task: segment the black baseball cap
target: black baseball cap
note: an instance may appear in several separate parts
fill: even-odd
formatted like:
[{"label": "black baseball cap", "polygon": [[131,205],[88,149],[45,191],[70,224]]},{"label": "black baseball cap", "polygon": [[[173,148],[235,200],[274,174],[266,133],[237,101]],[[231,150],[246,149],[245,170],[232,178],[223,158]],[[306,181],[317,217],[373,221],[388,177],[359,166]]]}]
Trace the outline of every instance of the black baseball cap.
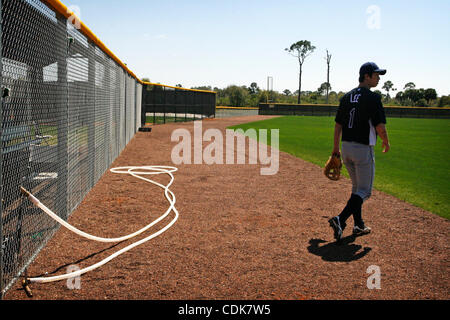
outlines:
[{"label": "black baseball cap", "polygon": [[367,62],[362,65],[360,69],[360,76],[362,76],[365,74],[370,74],[375,72],[380,74],[381,75],[385,75],[387,71],[385,70],[387,69],[381,69],[373,62]]}]

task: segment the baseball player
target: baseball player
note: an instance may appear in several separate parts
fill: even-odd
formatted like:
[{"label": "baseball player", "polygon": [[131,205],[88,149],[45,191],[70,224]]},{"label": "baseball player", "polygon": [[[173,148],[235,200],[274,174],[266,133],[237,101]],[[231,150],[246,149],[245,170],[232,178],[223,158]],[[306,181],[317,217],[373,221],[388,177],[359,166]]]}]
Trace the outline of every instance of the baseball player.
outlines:
[{"label": "baseball player", "polygon": [[334,232],[334,237],[338,242],[341,238],[348,218],[353,215],[354,222],[353,235],[361,235],[370,233],[371,229],[365,224],[362,218],[362,205],[371,195],[375,171],[375,162],[374,147],[379,135],[382,141],[382,148],[384,153],[388,152],[390,148],[387,130],[385,126],[386,120],[384,109],[379,95],[370,90],[378,85],[381,75],[386,74],[386,69],[380,69],[374,62],[367,62],[361,66],[360,71],[359,86],[346,94],[342,98],[335,119],[334,146],[332,154],[341,156],[340,149],[340,141],[342,135],[342,159],[349,173],[352,183],[352,194],[345,207],[339,215],[330,219],[329,223]]}]

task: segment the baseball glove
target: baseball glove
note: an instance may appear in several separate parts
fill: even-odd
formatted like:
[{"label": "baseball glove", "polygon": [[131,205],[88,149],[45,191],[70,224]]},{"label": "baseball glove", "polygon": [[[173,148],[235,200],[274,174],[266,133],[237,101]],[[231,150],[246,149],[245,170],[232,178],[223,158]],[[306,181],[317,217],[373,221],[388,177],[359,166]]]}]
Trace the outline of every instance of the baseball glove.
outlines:
[{"label": "baseball glove", "polygon": [[325,165],[324,172],[325,176],[331,180],[335,180],[333,181],[339,180],[340,176],[340,172],[342,167],[342,161],[340,157],[340,155],[332,155],[328,160]]}]

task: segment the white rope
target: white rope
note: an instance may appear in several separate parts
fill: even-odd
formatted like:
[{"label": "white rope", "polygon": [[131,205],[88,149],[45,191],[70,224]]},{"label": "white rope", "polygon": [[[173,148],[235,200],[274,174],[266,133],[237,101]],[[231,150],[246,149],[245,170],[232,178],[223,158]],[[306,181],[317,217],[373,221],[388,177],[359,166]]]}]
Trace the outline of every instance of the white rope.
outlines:
[{"label": "white rope", "polygon": [[[128,251],[158,236],[167,230],[177,221],[179,214],[175,206],[176,199],[174,194],[169,189],[174,180],[173,172],[179,170],[175,167],[163,166],[129,166],[127,167],[121,167],[110,169],[111,173],[122,174],[129,174],[134,177],[156,185],[164,189],[165,197],[169,201],[170,205],[168,209],[165,213],[145,227],[129,235],[116,238],[106,238],[94,236],[84,232],[76,228],[69,224],[54,213],[30,193],[23,189],[28,196],[29,200],[35,205],[40,208],[52,218],[66,228],[75,233],[90,240],[102,242],[120,242],[135,237],[144,232],[168,216],[173,209],[175,215],[174,219],[162,229],[141,240],[138,241],[120,250],[101,261],[89,267],[70,273],[64,275],[48,277],[33,278],[27,279],[31,282],[42,283],[52,282],[77,277],[100,267],[112,260],[123,253]],[[157,175],[159,174],[167,174],[172,178],[166,186],[150,179],[142,177],[142,175]]]}]

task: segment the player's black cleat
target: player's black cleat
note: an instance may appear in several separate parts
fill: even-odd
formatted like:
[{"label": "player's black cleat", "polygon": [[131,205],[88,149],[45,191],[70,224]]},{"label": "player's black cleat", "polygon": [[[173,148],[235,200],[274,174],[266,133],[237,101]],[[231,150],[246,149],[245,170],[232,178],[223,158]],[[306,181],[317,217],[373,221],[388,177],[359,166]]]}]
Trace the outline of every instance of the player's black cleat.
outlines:
[{"label": "player's black cleat", "polygon": [[329,220],[328,221],[330,225],[334,232],[334,238],[337,240],[335,241],[339,241],[343,238],[342,237],[343,232],[340,224],[339,217],[334,217]]},{"label": "player's black cleat", "polygon": [[366,226],[361,227],[363,228],[356,226],[354,226],[353,231],[353,235],[355,236],[359,236],[369,234],[371,232],[371,228],[370,228]]}]

